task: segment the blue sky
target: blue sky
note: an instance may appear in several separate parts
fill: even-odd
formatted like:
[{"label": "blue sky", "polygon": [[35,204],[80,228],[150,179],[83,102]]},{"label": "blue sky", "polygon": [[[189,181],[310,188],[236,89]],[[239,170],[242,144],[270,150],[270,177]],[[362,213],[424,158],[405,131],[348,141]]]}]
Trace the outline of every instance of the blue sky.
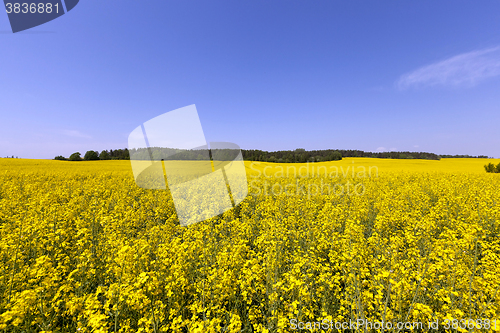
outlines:
[{"label": "blue sky", "polygon": [[14,155],[25,158],[50,158],[78,151],[125,148],[129,133],[138,125],[165,112],[196,103],[207,141],[233,141],[245,149],[282,150],[299,148],[314,149],[359,149],[367,151],[401,150],[434,152],[440,154],[467,154],[500,157],[500,1],[381,1],[287,0],[189,1],[154,0],[142,1],[83,1],[69,13],[55,20],[24,32],[12,35],[6,14],[0,15],[0,112],[2,123],[0,134],[0,156]]}]

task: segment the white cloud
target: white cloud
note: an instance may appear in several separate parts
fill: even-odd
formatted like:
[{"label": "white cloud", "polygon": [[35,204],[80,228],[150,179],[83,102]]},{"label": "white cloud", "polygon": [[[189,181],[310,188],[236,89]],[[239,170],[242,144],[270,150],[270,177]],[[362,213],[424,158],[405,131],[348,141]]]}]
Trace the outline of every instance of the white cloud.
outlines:
[{"label": "white cloud", "polygon": [[374,151],[377,152],[382,152],[386,151],[386,148],[384,147],[379,147]]},{"label": "white cloud", "polygon": [[79,138],[83,138],[90,139],[91,137],[91,136],[84,134],[76,130],[64,130],[63,133],[64,134],[71,137]]},{"label": "white cloud", "polygon": [[412,87],[439,86],[462,87],[471,87],[476,85],[486,79],[500,75],[500,47],[495,47],[461,54],[442,61],[419,68],[409,73],[402,75],[397,84],[398,88],[402,90]]}]

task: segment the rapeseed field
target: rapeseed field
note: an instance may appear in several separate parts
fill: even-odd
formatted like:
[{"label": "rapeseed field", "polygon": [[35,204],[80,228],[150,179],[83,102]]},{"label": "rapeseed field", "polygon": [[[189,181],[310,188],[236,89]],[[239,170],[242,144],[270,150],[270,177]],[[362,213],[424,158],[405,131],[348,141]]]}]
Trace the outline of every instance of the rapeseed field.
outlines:
[{"label": "rapeseed field", "polygon": [[[341,161],[303,164],[246,163],[250,194],[238,207],[221,215],[187,227],[180,227],[169,191],[141,189],[135,184],[128,161],[80,162],[0,159],[0,332],[292,332],[302,328],[311,331],[429,331],[428,323],[438,321],[438,327],[432,331],[500,331],[500,175],[485,173],[482,159],[444,159],[440,161],[348,158]],[[387,323],[417,323],[411,327],[389,328]]]}]

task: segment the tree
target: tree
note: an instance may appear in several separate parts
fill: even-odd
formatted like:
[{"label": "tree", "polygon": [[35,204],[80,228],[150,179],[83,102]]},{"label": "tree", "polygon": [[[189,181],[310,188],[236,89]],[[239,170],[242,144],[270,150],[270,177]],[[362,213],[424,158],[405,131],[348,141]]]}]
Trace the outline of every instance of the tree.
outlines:
[{"label": "tree", "polygon": [[57,156],[53,159],[56,160],[68,160],[66,158],[60,155],[58,156]]},{"label": "tree", "polygon": [[490,163],[484,166],[486,172],[491,173],[496,173],[500,171],[500,163],[496,166],[492,163]]},{"label": "tree", "polygon": [[330,160],[342,160],[342,155],[339,151],[335,151],[331,153],[329,157]]},{"label": "tree", "polygon": [[71,154],[69,158],[70,161],[80,161],[82,160],[80,152],[76,152],[72,154]]},{"label": "tree", "polygon": [[110,156],[107,150],[103,150],[99,155],[99,159],[104,160],[109,160],[110,158]]},{"label": "tree", "polygon": [[90,150],[86,152],[84,156],[84,160],[88,161],[91,160],[99,160],[99,155],[96,151]]}]

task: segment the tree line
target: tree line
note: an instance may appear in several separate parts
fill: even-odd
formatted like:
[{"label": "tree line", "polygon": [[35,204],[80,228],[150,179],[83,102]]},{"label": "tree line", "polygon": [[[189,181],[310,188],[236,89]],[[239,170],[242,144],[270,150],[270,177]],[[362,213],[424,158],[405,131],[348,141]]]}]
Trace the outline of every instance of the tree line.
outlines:
[{"label": "tree line", "polygon": [[211,151],[198,149],[191,150],[168,148],[153,147],[149,148],[131,149],[104,150],[100,152],[92,150],[86,152],[82,158],[80,151],[70,155],[69,158],[60,155],[53,158],[56,160],[82,161],[97,160],[130,160],[130,156],[133,156],[134,160],[207,160],[211,158],[218,160],[234,160],[238,155],[241,150],[229,149],[212,149]]},{"label": "tree line", "polygon": [[297,149],[293,151],[280,151],[270,152],[259,150],[245,150],[243,153],[245,160],[256,161],[293,163],[316,162],[339,160],[343,157],[360,157],[379,158],[402,159],[426,159],[439,160],[440,156],[434,153],[418,152],[410,152],[406,151],[402,152],[367,152],[360,150],[317,150],[307,151],[304,149]]},{"label": "tree line", "polygon": [[86,152],[82,159],[80,152],[76,152],[70,155],[69,158],[60,155],[53,158],[56,160],[82,161],[83,160],[89,161],[88,160],[130,160],[129,150],[126,148],[123,149],[109,150],[104,150],[99,153],[98,151],[90,150]]},{"label": "tree line", "polygon": [[443,158],[489,158],[488,156],[484,155],[473,156],[469,155],[440,155],[442,159]]},{"label": "tree line", "polygon": [[[303,148],[299,148],[294,150],[287,150],[270,152],[261,150],[241,150],[244,160],[253,161],[288,163],[320,162],[340,160],[344,157],[362,157],[396,159],[416,159],[439,160],[442,158],[488,158],[488,156],[482,155],[477,156],[465,155],[441,155],[425,152],[394,151],[386,152],[367,152],[360,150],[317,150],[307,151]],[[128,149],[104,150],[100,152],[92,150],[87,151],[82,158],[80,152],[75,152],[68,158],[61,156],[56,156],[55,160],[68,160],[72,161],[91,160],[129,160],[131,155],[136,159],[143,160],[153,159],[158,160],[163,159],[168,160],[172,159],[183,160],[198,160],[209,159],[208,154],[212,154],[213,159],[222,160],[231,160],[235,158],[240,150],[228,149],[212,149],[209,153],[205,150],[187,150],[170,148],[150,147],[152,148]]]},{"label": "tree line", "polygon": [[245,160],[253,161],[276,162],[293,163],[316,162],[339,160],[343,157],[361,157],[376,158],[399,159],[416,159],[439,160],[442,158],[488,158],[488,156],[481,155],[477,156],[463,155],[439,155],[434,153],[422,152],[397,151],[385,152],[367,152],[360,150],[317,150],[307,151],[304,149],[297,149],[293,151],[280,151],[270,152],[259,150],[242,150],[243,154]]}]

